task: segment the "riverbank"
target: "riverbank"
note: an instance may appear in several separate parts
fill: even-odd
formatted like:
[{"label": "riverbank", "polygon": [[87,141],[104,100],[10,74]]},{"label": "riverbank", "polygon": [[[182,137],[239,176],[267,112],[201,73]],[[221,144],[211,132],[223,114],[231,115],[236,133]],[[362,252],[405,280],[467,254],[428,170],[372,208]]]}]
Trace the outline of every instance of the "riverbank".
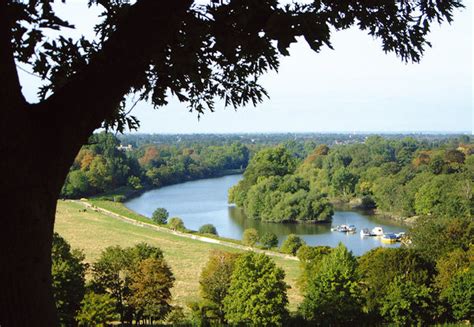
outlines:
[{"label": "riverbank", "polygon": [[78,200],[71,200],[71,202],[77,203],[82,205],[86,208],[93,210],[134,225],[154,230],[173,234],[174,235],[186,238],[197,240],[204,242],[217,244],[245,251],[253,251],[259,253],[263,253],[270,256],[284,258],[282,259],[300,261],[297,257],[274,251],[266,250],[256,247],[251,247],[243,245],[240,241],[232,239],[222,238],[223,237],[209,235],[205,236],[200,235],[195,231],[189,231],[185,232],[181,231],[173,230],[162,225],[159,225],[155,223],[148,218],[134,212],[127,208],[121,203],[112,205],[109,203],[102,201],[96,201],[90,202],[86,200],[76,201]]},{"label": "riverbank", "polygon": [[[106,247],[118,245],[123,247],[132,246],[140,242],[145,242],[159,247],[163,250],[166,259],[170,265],[176,278],[175,286],[172,291],[175,304],[185,307],[189,302],[199,300],[199,275],[206,262],[211,251],[215,249],[233,252],[244,252],[250,249],[210,238],[194,237],[198,235],[186,235],[156,226],[150,226],[137,220],[138,214],[134,217],[125,216],[100,208],[88,205],[83,201],[58,201],[55,227],[55,231],[62,235],[75,248],[83,249],[88,263],[95,262]],[[296,285],[300,272],[299,262],[294,258],[270,251],[262,251],[255,248],[251,251],[264,252],[271,256],[280,267],[285,270],[286,276],[285,280],[291,287],[288,291],[291,310],[295,310],[302,299],[300,291]]]},{"label": "riverbank", "polygon": [[417,216],[407,217],[401,216],[394,213],[389,212],[380,210],[376,208],[366,208],[363,204],[362,198],[353,198],[349,200],[346,200],[338,198],[330,198],[329,200],[336,210],[342,210],[346,211],[353,210],[358,211],[366,215],[373,216],[379,218],[396,222],[404,225],[411,226],[413,225],[418,217]]},{"label": "riverbank", "polygon": [[169,184],[165,184],[158,186],[145,186],[139,189],[135,189],[129,186],[123,186],[105,193],[98,194],[91,197],[91,199],[112,201],[115,202],[125,202],[140,196],[141,195],[146,192],[162,188],[163,187],[170,186],[187,182],[194,181],[211,178],[217,178],[227,176],[244,174],[245,169],[227,169],[229,170],[220,171],[208,176],[201,178],[188,178],[184,180]]}]

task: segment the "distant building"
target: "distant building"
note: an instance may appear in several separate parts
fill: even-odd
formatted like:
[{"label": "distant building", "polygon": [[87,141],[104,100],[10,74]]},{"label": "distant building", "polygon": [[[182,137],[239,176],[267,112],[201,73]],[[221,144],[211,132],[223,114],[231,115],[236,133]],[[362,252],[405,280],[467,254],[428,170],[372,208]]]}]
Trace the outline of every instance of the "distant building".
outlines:
[{"label": "distant building", "polygon": [[123,151],[131,151],[133,150],[133,146],[130,144],[129,144],[125,146],[121,144],[117,147],[118,150]]}]

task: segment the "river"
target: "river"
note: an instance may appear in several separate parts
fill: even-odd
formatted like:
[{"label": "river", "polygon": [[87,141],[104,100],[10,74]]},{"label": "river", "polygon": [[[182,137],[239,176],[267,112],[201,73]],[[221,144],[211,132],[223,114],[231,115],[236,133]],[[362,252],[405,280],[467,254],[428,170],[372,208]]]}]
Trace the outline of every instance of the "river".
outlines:
[{"label": "river", "polygon": [[[167,209],[171,217],[180,217],[184,222],[185,227],[192,230],[198,230],[203,224],[214,224],[220,236],[236,239],[241,239],[243,231],[247,228],[255,228],[261,234],[269,230],[278,236],[280,243],[291,233],[299,235],[310,245],[328,245],[334,247],[340,242],[344,243],[355,255],[360,255],[371,249],[379,246],[390,247],[396,247],[400,244],[383,244],[378,238],[372,237],[360,238],[359,231],[363,228],[372,228],[376,226],[382,227],[385,232],[404,232],[406,228],[392,221],[378,218],[354,211],[336,211],[333,217],[332,224],[288,224],[266,223],[246,218],[241,209],[227,203],[227,190],[241,179],[243,175],[232,175],[223,177],[198,180],[164,187],[146,192],[140,196],[125,203],[128,208],[150,218],[155,208],[162,207]],[[357,228],[357,234],[348,234],[331,231],[331,227],[341,224],[354,224]]]}]

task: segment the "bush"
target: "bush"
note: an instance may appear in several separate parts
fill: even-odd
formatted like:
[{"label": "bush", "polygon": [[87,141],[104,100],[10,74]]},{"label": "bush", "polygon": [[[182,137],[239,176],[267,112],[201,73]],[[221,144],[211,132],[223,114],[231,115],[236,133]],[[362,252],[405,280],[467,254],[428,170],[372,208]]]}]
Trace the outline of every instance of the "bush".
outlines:
[{"label": "bush", "polygon": [[253,246],[259,241],[259,236],[257,230],[253,228],[248,228],[250,229],[246,229],[243,234],[242,241],[244,245]]},{"label": "bush", "polygon": [[300,237],[294,234],[289,234],[287,238],[283,243],[281,247],[281,251],[288,254],[296,255],[296,253],[301,246],[306,243],[300,238]]},{"label": "bush", "polygon": [[109,321],[114,319],[115,306],[116,306],[115,300],[111,298],[109,294],[97,294],[92,292],[85,295],[85,296],[81,303],[82,306],[77,318],[76,318],[79,326],[98,326],[105,325]]},{"label": "bush", "polygon": [[204,234],[209,234],[218,235],[217,231],[214,225],[210,224],[205,224],[199,228],[199,233]]},{"label": "bush", "polygon": [[448,301],[452,309],[453,317],[457,320],[469,320],[472,322],[474,319],[474,269],[472,265],[466,272],[458,273],[454,278],[451,286],[448,288],[447,293]]},{"label": "bush", "polygon": [[169,215],[168,211],[164,208],[158,208],[153,212],[152,216],[152,220],[156,223],[161,224],[166,224],[168,219]]},{"label": "bush", "polygon": [[417,284],[410,280],[407,280],[400,276],[398,276],[389,284],[388,291],[382,301],[382,305],[380,311],[383,317],[389,321],[397,325],[412,326],[417,325],[419,326],[427,324],[429,317],[429,312],[432,307],[432,302],[433,294],[431,293],[431,289],[423,285]]},{"label": "bush", "polygon": [[53,237],[51,258],[52,262],[51,272],[52,276],[52,284],[55,303],[57,310],[60,323],[64,325],[72,325],[75,317],[80,307],[85,291],[85,273],[88,265],[84,263],[85,256],[81,251],[74,249],[72,250],[68,242],[57,233],[53,233]]},{"label": "bush", "polygon": [[113,201],[116,202],[122,203],[126,201],[126,197],[123,195],[118,195],[113,197]]},{"label": "bush", "polygon": [[185,231],[186,229],[183,222],[181,218],[177,217],[174,217],[170,219],[168,223],[168,227],[173,230],[180,231]]},{"label": "bush", "polygon": [[274,233],[270,232],[266,232],[260,239],[260,243],[261,243],[263,247],[268,249],[270,248],[277,247],[278,243],[278,238]]}]

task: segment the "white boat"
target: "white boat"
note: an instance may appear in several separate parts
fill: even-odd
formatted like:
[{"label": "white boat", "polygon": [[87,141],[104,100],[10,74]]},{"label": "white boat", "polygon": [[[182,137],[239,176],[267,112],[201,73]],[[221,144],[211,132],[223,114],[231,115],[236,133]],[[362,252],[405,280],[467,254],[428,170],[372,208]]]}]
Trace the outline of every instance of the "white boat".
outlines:
[{"label": "white boat", "polygon": [[356,231],[356,227],[353,225],[349,225],[343,224],[332,228],[330,229],[333,231],[348,233],[355,233]]},{"label": "white boat", "polygon": [[362,237],[366,237],[371,236],[371,233],[369,229],[367,228],[365,228],[360,231],[360,236]]},{"label": "white boat", "polygon": [[383,228],[381,227],[374,227],[371,231],[370,235],[371,234],[373,236],[383,236],[384,234]]}]

